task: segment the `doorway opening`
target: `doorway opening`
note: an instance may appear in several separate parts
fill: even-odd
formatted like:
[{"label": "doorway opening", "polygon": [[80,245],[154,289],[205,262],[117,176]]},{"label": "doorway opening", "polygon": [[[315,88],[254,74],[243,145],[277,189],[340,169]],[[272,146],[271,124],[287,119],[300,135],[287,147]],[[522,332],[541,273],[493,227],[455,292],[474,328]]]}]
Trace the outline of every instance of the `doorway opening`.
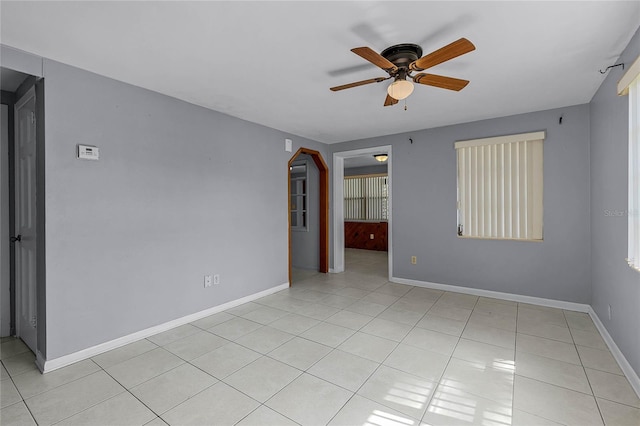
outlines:
[{"label": "doorway opening", "polygon": [[[384,263],[378,272],[390,280],[393,275],[392,202],[392,147],[388,145],[349,151],[333,153],[333,204],[334,208],[333,225],[333,258],[334,272],[344,272],[347,266],[357,269],[361,268],[366,270],[370,273],[374,272],[375,266]],[[375,221],[364,220],[354,224],[355,232],[365,232],[365,237],[373,235],[375,239],[362,247],[369,248],[373,247],[380,248],[376,242],[376,235],[386,235],[386,241],[383,245],[388,250],[362,250],[358,248],[345,248],[347,244],[345,232],[345,208],[353,209],[353,206],[345,206],[345,177],[351,173],[345,171],[349,165],[357,165],[361,163],[356,159],[371,158],[382,153],[387,156],[386,165],[386,180],[384,178],[386,203],[386,210],[380,216],[385,220]],[[375,182],[366,182],[367,185],[375,187]],[[371,173],[371,175],[379,175],[382,173]],[[380,213],[373,213],[376,217]]]},{"label": "doorway opening", "polygon": [[[291,158],[288,163],[288,215],[289,285],[292,286],[293,270],[293,233],[309,233],[312,226],[317,228],[317,267],[318,272],[325,273],[329,272],[329,202],[328,198],[329,187],[328,168],[321,154],[317,151],[301,147]],[[318,194],[317,199],[309,192],[310,174],[317,170],[317,188],[313,188]],[[312,218],[308,215],[312,212],[317,212],[317,218]],[[317,203],[317,209],[312,206]]]},{"label": "doorway opening", "polygon": [[0,70],[1,75],[2,123],[2,139],[0,167],[0,194],[2,201],[0,212],[1,235],[0,244],[0,273],[1,277],[0,296],[2,314],[0,320],[0,337],[16,340],[16,345],[26,345],[41,362],[45,359],[44,297],[43,262],[44,247],[43,240],[44,222],[42,203],[44,199],[42,166],[43,152],[44,79],[3,67]]}]

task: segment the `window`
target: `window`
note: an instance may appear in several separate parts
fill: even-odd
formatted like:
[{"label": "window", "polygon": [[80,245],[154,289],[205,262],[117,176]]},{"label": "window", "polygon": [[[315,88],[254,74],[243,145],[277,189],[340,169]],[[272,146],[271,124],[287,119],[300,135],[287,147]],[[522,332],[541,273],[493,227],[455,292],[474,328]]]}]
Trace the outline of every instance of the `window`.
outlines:
[{"label": "window", "polygon": [[618,84],[618,95],[629,95],[629,139],[628,206],[627,217],[628,215],[628,253],[627,262],[635,270],[640,271],[640,58],[638,58],[631,67],[624,75]]},{"label": "window", "polygon": [[458,175],[458,235],[462,237],[501,239],[543,240],[543,148],[544,132],[531,133],[456,142],[455,147],[457,155]]},{"label": "window", "polygon": [[344,177],[344,214],[345,220],[357,220],[386,221],[388,218],[388,195],[387,174],[383,175],[375,175]]},{"label": "window", "polygon": [[291,196],[290,205],[290,224],[292,230],[303,231],[308,230],[308,209],[307,188],[308,176],[307,172],[308,168],[306,162],[294,165],[292,165],[290,171],[290,192]]}]

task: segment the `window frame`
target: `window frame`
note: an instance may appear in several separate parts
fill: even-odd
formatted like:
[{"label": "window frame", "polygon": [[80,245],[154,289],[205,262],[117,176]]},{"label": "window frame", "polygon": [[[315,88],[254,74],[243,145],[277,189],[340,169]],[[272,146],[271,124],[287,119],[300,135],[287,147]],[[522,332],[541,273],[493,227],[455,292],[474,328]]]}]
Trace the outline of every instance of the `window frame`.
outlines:
[{"label": "window frame", "polygon": [[[295,226],[292,219],[290,229],[297,232],[309,232],[309,202],[310,202],[308,190],[309,186],[309,162],[305,160],[292,164],[292,170],[296,167],[304,166],[305,168],[304,176],[299,176],[293,177],[292,171],[290,174],[290,186],[291,190],[289,203],[289,212],[290,216],[296,213],[296,222]],[[302,193],[298,193],[298,183],[302,183]],[[295,209],[292,200],[295,196],[296,200]],[[297,200],[305,200],[301,203]],[[304,206],[301,210],[299,206]],[[296,191],[294,194],[294,187]],[[302,225],[298,224],[302,222]]]}]

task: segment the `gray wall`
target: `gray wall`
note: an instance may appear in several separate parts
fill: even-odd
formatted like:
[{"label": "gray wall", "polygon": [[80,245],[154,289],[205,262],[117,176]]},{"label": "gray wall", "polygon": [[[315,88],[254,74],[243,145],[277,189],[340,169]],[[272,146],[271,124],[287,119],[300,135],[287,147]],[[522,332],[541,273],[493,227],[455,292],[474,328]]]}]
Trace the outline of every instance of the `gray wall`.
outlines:
[{"label": "gray wall", "polygon": [[[627,216],[606,216],[605,210],[626,212],[628,208],[628,96],[618,97],[616,86],[624,71],[617,67],[611,71],[591,101],[591,208],[592,256],[591,263],[592,285],[592,306],[614,340],[636,372],[640,375],[640,274],[634,271],[626,264],[628,237]],[[615,63],[623,62],[628,67],[640,55],[640,31],[632,39],[620,58]],[[608,305],[612,307],[612,319],[608,319]]]},{"label": "gray wall", "polygon": [[11,311],[10,302],[9,251],[10,247],[9,238],[9,189],[8,180],[9,176],[8,169],[8,148],[9,144],[8,127],[8,105],[1,105],[0,129],[0,207],[0,317],[0,336],[8,336],[10,333]]},{"label": "gray wall", "polygon": [[[232,117],[45,59],[44,63],[46,116],[46,199],[47,359],[52,359],[288,282],[287,202],[287,164],[292,154],[284,151],[284,137],[294,139],[293,153],[302,146],[321,151],[325,159],[327,146]],[[101,158],[96,162],[75,159],[77,143],[99,146]],[[204,274],[220,274],[222,284],[205,289],[202,282]]]},{"label": "gray wall", "polygon": [[[393,276],[402,278],[461,286],[582,303],[590,303],[589,161],[589,105],[580,105],[458,125],[331,145],[331,152],[336,152],[383,145],[392,145],[392,197]],[[529,242],[459,239],[456,233],[456,156],[453,145],[455,141],[534,131],[547,130],[544,151],[544,242]],[[417,256],[417,265],[410,265],[411,256]],[[558,124],[559,116],[563,116],[563,125]]]},{"label": "gray wall", "polygon": [[295,268],[319,271],[319,175],[319,171],[311,156],[302,154],[296,158],[301,162],[306,160],[308,171],[307,194],[307,208],[308,226],[307,231],[292,231],[291,236],[291,256],[292,266]]},{"label": "gray wall", "polygon": [[344,176],[356,176],[372,174],[380,174],[387,173],[387,168],[386,164],[384,165],[368,166],[356,167],[344,168]]}]

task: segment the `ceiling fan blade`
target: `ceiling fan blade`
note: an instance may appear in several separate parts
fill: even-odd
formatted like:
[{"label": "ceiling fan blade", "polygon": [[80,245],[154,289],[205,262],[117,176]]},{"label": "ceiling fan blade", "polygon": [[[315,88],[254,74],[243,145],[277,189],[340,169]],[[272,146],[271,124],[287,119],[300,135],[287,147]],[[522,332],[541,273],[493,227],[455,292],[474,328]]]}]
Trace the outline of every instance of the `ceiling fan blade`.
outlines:
[{"label": "ceiling fan blade", "polygon": [[360,47],[351,49],[352,52],[382,69],[390,73],[396,72],[398,69],[398,67],[388,60],[373,50],[368,47]]},{"label": "ceiling fan blade", "polygon": [[409,67],[412,70],[417,71],[421,71],[475,50],[475,45],[465,38],[460,38],[460,39],[449,44],[411,63]]},{"label": "ceiling fan blade", "polygon": [[364,85],[374,83],[380,82],[386,80],[391,77],[377,77],[379,78],[374,78],[351,83],[343,85],[330,88],[331,91],[338,91],[350,88]]},{"label": "ceiling fan blade", "polygon": [[421,84],[428,85],[441,88],[450,90],[459,91],[466,87],[469,82],[468,80],[459,79],[455,78],[437,75],[424,73],[419,73],[413,77],[414,82]]},{"label": "ceiling fan blade", "polygon": [[384,106],[389,106],[394,105],[398,103],[398,100],[397,100],[393,98],[389,95],[387,93],[387,96],[384,103]]}]

